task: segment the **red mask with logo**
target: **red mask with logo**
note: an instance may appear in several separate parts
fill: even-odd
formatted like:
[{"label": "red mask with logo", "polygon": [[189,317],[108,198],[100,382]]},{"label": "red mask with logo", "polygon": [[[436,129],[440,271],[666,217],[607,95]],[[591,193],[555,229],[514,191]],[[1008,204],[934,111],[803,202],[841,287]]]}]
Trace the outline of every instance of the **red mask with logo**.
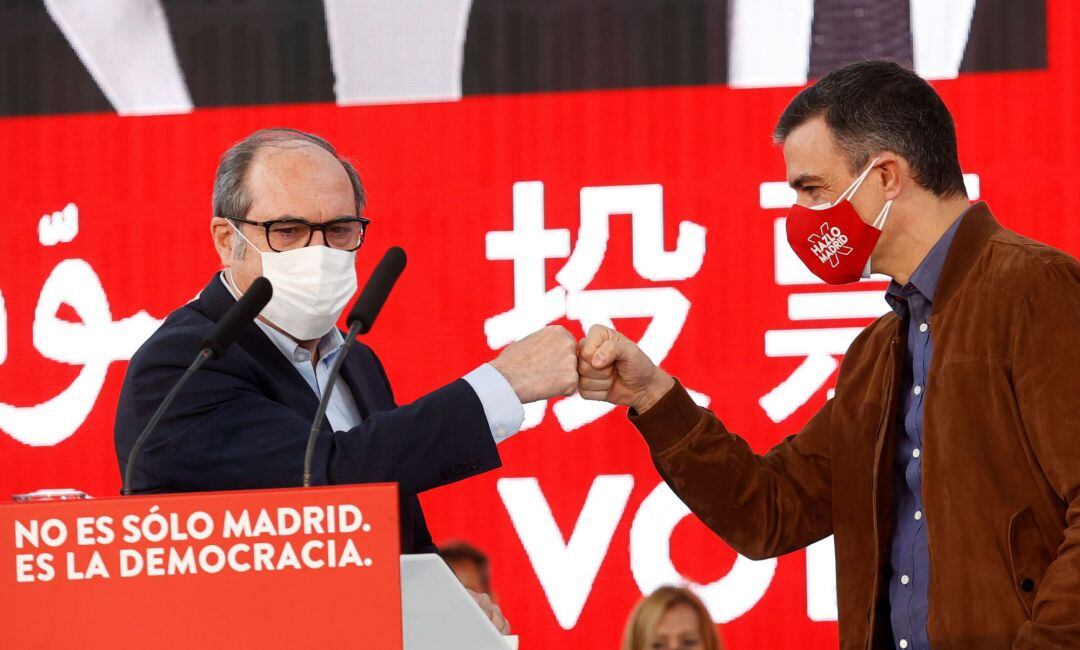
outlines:
[{"label": "red mask with logo", "polygon": [[786,228],[789,245],[811,272],[828,284],[848,284],[869,276],[871,254],[880,236],[893,201],[888,200],[871,226],[865,223],[849,201],[879,159],[874,159],[853,183],[832,202],[809,207],[793,205],[787,215]]}]

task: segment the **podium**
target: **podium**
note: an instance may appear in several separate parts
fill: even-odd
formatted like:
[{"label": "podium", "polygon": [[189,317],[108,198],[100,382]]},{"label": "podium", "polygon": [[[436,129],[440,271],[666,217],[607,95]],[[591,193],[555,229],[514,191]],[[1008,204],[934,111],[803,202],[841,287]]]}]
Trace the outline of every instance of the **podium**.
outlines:
[{"label": "podium", "polygon": [[[402,598],[397,489],[393,484],[156,495],[79,500],[0,504],[0,647],[65,649],[86,647],[178,649],[183,648],[365,648],[403,650]],[[471,606],[480,617],[484,616],[470,598],[462,611],[460,602],[441,609],[460,613]],[[411,590],[422,594],[432,582],[421,580]],[[460,600],[465,591],[448,596]]]},{"label": "podium", "polygon": [[401,556],[402,590],[402,608],[404,620],[404,650],[518,650],[517,636],[502,637],[440,557],[431,554]]}]

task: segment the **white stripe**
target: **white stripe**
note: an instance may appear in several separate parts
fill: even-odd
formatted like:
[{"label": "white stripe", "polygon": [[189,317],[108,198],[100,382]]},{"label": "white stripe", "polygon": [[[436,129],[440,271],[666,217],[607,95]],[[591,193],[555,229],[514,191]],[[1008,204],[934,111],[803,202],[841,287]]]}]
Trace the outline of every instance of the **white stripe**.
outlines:
[{"label": "white stripe", "polygon": [[731,87],[740,88],[783,86],[801,86],[806,82],[808,74],[813,0],[773,0],[769,2],[758,0],[731,0],[731,15],[728,81]]},{"label": "white stripe", "polygon": [[973,201],[978,200],[981,195],[981,182],[978,174],[971,173],[963,175],[964,182],[968,198]]},{"label": "white stripe", "polygon": [[790,208],[797,200],[797,192],[785,182],[781,181],[775,181],[773,182],[764,182],[759,185],[759,204],[762,209],[767,209]]},{"label": "white stripe", "polygon": [[466,31],[472,0],[441,0],[434,2],[414,0],[324,0],[330,53],[334,72],[337,104],[342,105],[459,100],[462,94],[461,79]]},{"label": "white stripe", "polygon": [[853,341],[864,328],[848,328],[795,329],[787,330],[768,330],[765,335],[765,352],[767,357],[800,357],[818,354],[843,355]]},{"label": "white stripe", "polygon": [[766,395],[759,399],[759,404],[774,423],[779,423],[785,420],[810,399],[824,384],[840,364],[829,354],[812,354],[785,380]]},{"label": "white stripe", "polygon": [[836,621],[838,617],[834,537],[830,536],[808,546],[805,553],[806,571],[807,617],[813,621]]},{"label": "white stripe", "polygon": [[912,0],[910,6],[911,27],[913,42],[913,60],[915,71],[925,79],[949,79],[957,77],[967,43],[976,0]]},{"label": "white stripe", "polygon": [[82,0],[45,0],[46,9],[109,101],[120,115],[143,115],[191,112],[193,105],[174,50],[165,14],[159,0],[111,0],[106,7],[99,3]]},{"label": "white stripe", "polygon": [[889,308],[880,291],[843,291],[828,293],[793,294],[788,296],[788,318],[794,320],[842,319],[849,318],[876,318],[888,312]]}]

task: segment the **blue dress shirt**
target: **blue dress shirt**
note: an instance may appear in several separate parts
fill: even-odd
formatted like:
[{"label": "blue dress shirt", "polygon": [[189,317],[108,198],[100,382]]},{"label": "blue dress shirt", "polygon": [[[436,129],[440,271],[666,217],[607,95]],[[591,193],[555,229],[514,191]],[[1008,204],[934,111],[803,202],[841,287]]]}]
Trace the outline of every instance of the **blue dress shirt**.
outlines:
[{"label": "blue dress shirt", "polygon": [[[484,364],[463,377],[476,393],[481,403],[493,437],[497,445],[519,431],[524,419],[524,409],[506,379],[489,364]],[[310,352],[298,344],[295,340],[257,318],[255,323],[289,361],[317,395],[321,397],[323,389],[330,376],[330,369],[344,341],[340,332],[335,328],[322,337],[317,345],[318,361],[312,365]],[[346,431],[361,424],[362,417],[354,399],[344,382],[339,380],[335,383],[326,411],[327,420],[335,431]],[[235,298],[239,296],[223,272],[222,281]]]},{"label": "blue dress shirt", "polygon": [[891,548],[891,576],[889,590],[893,636],[898,648],[905,650],[925,650],[930,648],[927,629],[929,607],[928,594],[930,562],[921,490],[924,405],[928,389],[927,380],[933,349],[930,319],[934,295],[954,235],[964,215],[962,214],[935,244],[904,286],[892,281],[885,298],[908,329],[906,357],[901,380],[894,465],[896,504],[894,533]]}]

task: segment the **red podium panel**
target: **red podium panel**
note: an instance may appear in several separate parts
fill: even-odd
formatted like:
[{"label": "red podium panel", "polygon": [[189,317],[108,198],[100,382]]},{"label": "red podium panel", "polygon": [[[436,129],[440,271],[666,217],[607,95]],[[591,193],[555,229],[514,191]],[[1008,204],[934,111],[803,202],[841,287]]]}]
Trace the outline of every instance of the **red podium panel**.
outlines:
[{"label": "red podium panel", "polygon": [[402,649],[397,488],[393,484],[359,486],[161,495],[58,502],[0,504],[0,647],[5,648],[296,648],[354,648]]}]

